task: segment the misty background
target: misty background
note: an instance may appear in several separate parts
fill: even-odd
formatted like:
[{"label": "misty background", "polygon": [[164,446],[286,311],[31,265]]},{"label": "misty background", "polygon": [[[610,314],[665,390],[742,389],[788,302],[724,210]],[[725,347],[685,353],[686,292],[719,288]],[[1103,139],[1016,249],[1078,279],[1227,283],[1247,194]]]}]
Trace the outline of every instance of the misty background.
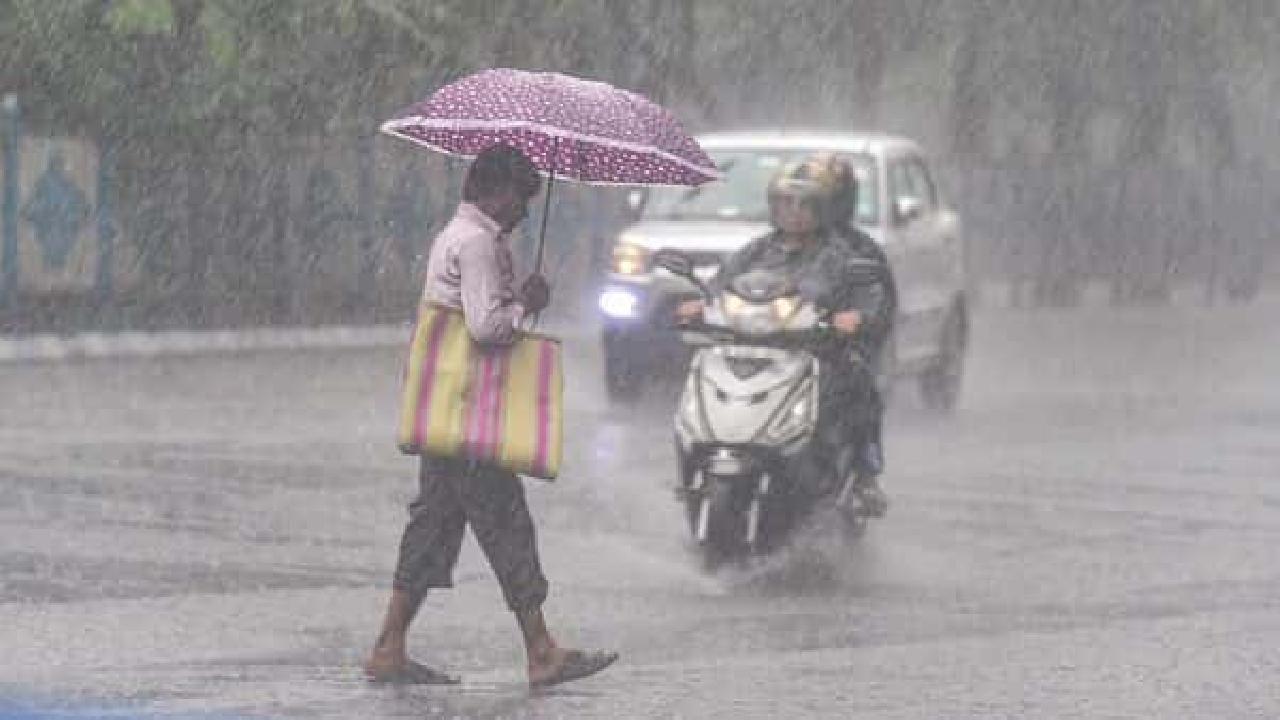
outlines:
[{"label": "misty background", "polygon": [[[562,718],[639,717],[758,718],[1280,718],[1280,485],[1280,321],[1280,258],[1276,242],[1280,184],[1280,1],[1268,0],[0,0],[0,649],[0,717],[29,705],[59,709],[49,717]],[[564,71],[639,91],[672,108],[693,131],[783,127],[894,131],[919,140],[963,222],[975,325],[957,414],[939,417],[899,382],[886,425],[888,516],[852,547],[816,535],[757,567],[712,576],[699,568],[676,487],[671,411],[683,367],[629,404],[608,399],[594,301],[614,234],[627,219],[624,191],[557,184],[546,257],[556,295],[544,328],[565,338],[565,473],[555,484],[527,483],[564,643],[623,651],[616,668],[565,693],[529,694],[519,639],[480,548],[467,540],[453,590],[431,595],[413,653],[466,679],[461,688],[400,691],[368,686],[359,670],[378,627],[414,482],[414,462],[393,447],[405,346],[431,238],[457,204],[462,164],[376,133],[380,123],[450,80],[493,65]],[[529,269],[537,211],[516,239],[518,271]],[[219,328],[235,332],[114,333]]]},{"label": "misty background", "polygon": [[[1030,306],[1073,306],[1095,297],[1112,304],[1245,302],[1274,278],[1274,209],[1280,205],[1280,13],[1274,0],[1036,0],[756,0],[510,1],[488,0],[0,0],[0,77],[9,175],[34,174],[67,162],[81,194],[57,206],[76,221],[60,243],[42,239],[40,279],[12,240],[0,269],[0,327],[11,333],[391,321],[412,313],[429,240],[457,203],[460,164],[375,134],[380,122],[454,78],[491,65],[554,70],[607,81],[645,94],[673,108],[693,131],[786,127],[881,130],[909,135],[925,145],[964,224],[972,292],[983,301]],[[548,265],[561,312],[587,308],[612,234],[625,219],[621,192],[561,185],[552,210]],[[19,192],[7,199],[6,233],[37,232],[41,205]],[[518,244],[528,267],[535,216]]]}]

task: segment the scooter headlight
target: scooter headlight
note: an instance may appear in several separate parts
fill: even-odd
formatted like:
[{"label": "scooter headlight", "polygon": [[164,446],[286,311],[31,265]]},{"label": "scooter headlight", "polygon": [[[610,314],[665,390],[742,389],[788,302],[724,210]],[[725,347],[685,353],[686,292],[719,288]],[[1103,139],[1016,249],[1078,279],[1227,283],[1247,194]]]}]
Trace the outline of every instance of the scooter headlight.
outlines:
[{"label": "scooter headlight", "polygon": [[[739,332],[756,335],[768,334],[777,331],[782,324],[778,307],[773,303],[751,303],[730,291],[722,294],[720,305],[729,326]],[[781,309],[787,309],[785,303]]]},{"label": "scooter headlight", "polygon": [[729,292],[724,292],[721,301],[725,315],[731,318],[743,311],[747,304],[745,300],[739,296]]},{"label": "scooter headlight", "polygon": [[775,318],[781,322],[785,322],[793,316],[799,307],[800,303],[800,299],[796,296],[784,296],[776,298],[772,301],[771,305]]},{"label": "scooter headlight", "polygon": [[818,411],[817,400],[814,391],[814,380],[809,378],[792,396],[782,410],[774,419],[766,431],[767,438],[776,443],[783,444],[792,442],[810,433],[816,424]]},{"label": "scooter headlight", "polygon": [[676,413],[676,422],[677,434],[682,446],[687,450],[689,445],[693,442],[706,439],[708,435],[702,415],[701,400],[699,393],[698,367],[696,362],[691,367],[679,403]]}]

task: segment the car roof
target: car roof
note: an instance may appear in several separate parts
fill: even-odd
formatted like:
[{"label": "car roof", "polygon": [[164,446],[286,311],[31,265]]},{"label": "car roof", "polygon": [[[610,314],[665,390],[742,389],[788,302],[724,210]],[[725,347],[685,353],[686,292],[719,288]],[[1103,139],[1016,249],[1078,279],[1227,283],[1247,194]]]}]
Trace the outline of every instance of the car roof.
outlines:
[{"label": "car roof", "polygon": [[718,132],[699,135],[697,139],[700,145],[707,150],[742,149],[774,149],[825,150],[850,153],[866,153],[879,156],[909,152],[920,154],[921,150],[918,144],[906,137],[883,133],[855,132],[747,131],[733,132]]}]

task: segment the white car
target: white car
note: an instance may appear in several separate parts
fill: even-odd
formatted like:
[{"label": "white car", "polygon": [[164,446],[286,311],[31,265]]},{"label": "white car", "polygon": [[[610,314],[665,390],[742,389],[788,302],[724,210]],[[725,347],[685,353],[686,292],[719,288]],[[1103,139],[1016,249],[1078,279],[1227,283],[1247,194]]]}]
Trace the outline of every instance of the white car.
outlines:
[{"label": "white car", "polygon": [[672,357],[679,337],[673,328],[674,307],[681,301],[698,295],[689,283],[651,265],[652,253],[665,248],[677,249],[693,257],[700,277],[712,277],[723,257],[770,230],[766,191],[769,180],[782,164],[818,152],[834,152],[852,163],[860,183],[855,223],[882,246],[891,263],[899,292],[899,312],[884,364],[892,377],[916,377],[927,406],[949,411],[958,398],[968,334],[968,315],[959,218],[942,200],[921,147],[907,138],[877,134],[802,134],[782,133],[726,133],[701,136],[698,141],[725,174],[723,179],[698,188],[662,188],[632,194],[639,219],[619,234],[613,247],[608,277],[600,295],[607,390],[613,398],[632,398]]}]

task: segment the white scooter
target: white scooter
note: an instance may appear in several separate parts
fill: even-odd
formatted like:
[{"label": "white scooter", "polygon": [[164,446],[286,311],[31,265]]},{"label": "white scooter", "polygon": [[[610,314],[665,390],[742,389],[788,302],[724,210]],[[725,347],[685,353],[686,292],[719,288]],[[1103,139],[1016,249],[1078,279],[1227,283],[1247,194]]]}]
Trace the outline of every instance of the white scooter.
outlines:
[{"label": "white scooter", "polygon": [[[678,493],[685,504],[689,526],[708,568],[774,550],[818,508],[833,508],[847,534],[860,536],[866,521],[857,493],[853,491],[856,449],[841,437],[841,431],[820,424],[820,387],[825,371],[819,347],[836,339],[825,312],[801,296],[789,278],[774,272],[758,271],[741,275],[717,297],[693,274],[691,260],[676,251],[661,251],[654,263],[698,286],[706,302],[702,320],[684,326],[683,341],[696,347],[674,420],[680,479]],[[867,281],[875,280],[875,265],[866,265]]]}]

